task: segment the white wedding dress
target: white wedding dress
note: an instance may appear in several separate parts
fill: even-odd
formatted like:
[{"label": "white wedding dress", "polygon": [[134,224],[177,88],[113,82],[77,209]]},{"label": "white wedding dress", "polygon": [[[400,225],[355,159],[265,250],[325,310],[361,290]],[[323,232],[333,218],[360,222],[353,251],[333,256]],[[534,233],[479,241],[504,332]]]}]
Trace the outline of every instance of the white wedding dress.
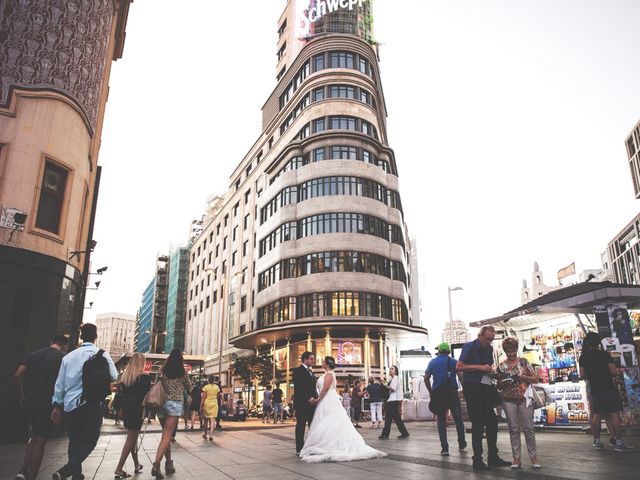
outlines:
[{"label": "white wedding dress", "polygon": [[336,379],[333,373],[329,375],[325,373],[318,380],[318,388],[321,392],[326,378],[331,379],[332,384],[325,396],[318,404],[303,448],[299,455],[302,460],[312,463],[332,461],[350,461],[383,457],[388,454],[369,447],[354,427],[341,402],[336,389]]}]

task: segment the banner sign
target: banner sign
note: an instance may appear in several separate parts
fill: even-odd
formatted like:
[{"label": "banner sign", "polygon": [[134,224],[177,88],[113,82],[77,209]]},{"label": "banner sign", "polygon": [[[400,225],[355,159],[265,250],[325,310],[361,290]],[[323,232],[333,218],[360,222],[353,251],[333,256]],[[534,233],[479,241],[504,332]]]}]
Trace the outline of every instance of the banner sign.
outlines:
[{"label": "banner sign", "polygon": [[586,391],[586,385],[583,383],[564,382],[551,385],[544,385],[553,400],[553,403],[535,411],[534,420],[537,423],[549,426],[578,425],[584,425],[589,424],[589,409]]},{"label": "banner sign", "polygon": [[305,38],[311,36],[313,33],[312,25],[326,15],[339,10],[353,10],[358,7],[362,7],[364,0],[296,0],[295,23],[296,38]]}]

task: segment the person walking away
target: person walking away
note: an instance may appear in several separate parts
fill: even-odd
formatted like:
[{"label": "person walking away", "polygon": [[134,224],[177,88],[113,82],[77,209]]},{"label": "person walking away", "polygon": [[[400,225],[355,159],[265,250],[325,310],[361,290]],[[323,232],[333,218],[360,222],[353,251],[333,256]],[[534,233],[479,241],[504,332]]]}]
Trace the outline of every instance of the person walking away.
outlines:
[{"label": "person walking away", "polygon": [[115,421],[114,425],[119,425],[120,418],[122,407],[122,394],[120,385],[116,385],[116,390],[114,393],[110,403],[110,409]]},{"label": "person walking away", "polygon": [[[208,378],[208,384],[202,389],[201,398],[202,405],[201,409],[208,425],[209,431],[209,441],[213,442],[213,432],[215,428],[215,418],[217,417],[219,408],[218,399],[219,393],[220,391],[218,386],[215,382],[215,377],[211,374]],[[207,432],[205,431],[202,438],[207,438]]]},{"label": "person walking away", "polygon": [[136,446],[139,433],[142,427],[143,419],[143,400],[151,388],[151,380],[149,375],[144,372],[146,358],[144,354],[140,353],[134,353],[121,379],[123,423],[127,431],[127,437],[118,463],[114,473],[116,479],[120,478],[124,479],[130,476],[124,469],[125,462],[130,454],[134,462],[134,471],[136,474],[141,472],[143,468],[139,461]]},{"label": "person walking away", "polygon": [[183,413],[184,396],[183,394],[184,390],[190,391],[191,387],[189,379],[184,367],[184,360],[180,349],[174,348],[170,353],[164,365],[159,372],[157,381],[161,382],[167,396],[163,409],[165,414],[164,422],[161,440],[157,450],[151,473],[156,478],[165,478],[160,469],[160,463],[163,457],[166,453],[165,472],[169,474],[175,473],[175,469],[171,455],[171,436],[179,420]]},{"label": "person walking away", "polygon": [[272,401],[274,416],[274,424],[280,419],[281,423],[284,423],[283,406],[282,400],[284,393],[280,388],[279,383],[276,383],[276,388],[272,392]]},{"label": "person walking away", "polygon": [[395,366],[391,366],[389,370],[390,380],[387,387],[389,391],[389,398],[386,405],[387,407],[384,427],[381,434],[378,438],[381,439],[388,439],[390,432],[392,422],[394,422],[401,434],[396,438],[401,439],[405,439],[409,437],[409,434],[401,418],[401,414],[400,410],[403,399],[402,385],[399,380],[399,369]]},{"label": "person walking away", "polygon": [[583,341],[583,351],[578,361],[580,368],[580,378],[587,380],[591,398],[592,415],[591,422],[591,427],[593,435],[593,446],[597,451],[605,450],[600,438],[602,417],[605,417],[612,437],[615,442],[613,446],[616,451],[622,452],[633,451],[633,447],[625,445],[622,439],[622,435],[620,411],[622,410],[622,401],[619,393],[613,381],[614,377],[618,376],[619,372],[611,356],[608,352],[601,350],[601,340],[600,335],[594,332],[588,332]]},{"label": "person walking away", "polygon": [[351,393],[351,417],[355,424],[355,428],[362,428],[359,424],[359,420],[362,414],[362,399],[365,393],[365,391],[361,387],[361,383],[359,379],[354,382],[354,386]]},{"label": "person walking away", "polygon": [[295,439],[296,443],[296,453],[298,457],[304,445],[304,441],[305,425],[311,425],[315,409],[313,403],[318,394],[316,388],[316,378],[312,370],[312,366],[315,362],[315,358],[312,352],[305,351],[301,357],[301,365],[293,370],[293,380],[295,393],[294,398],[294,406],[296,417]]},{"label": "person walking away", "polygon": [[[456,366],[456,371],[463,374],[463,389],[472,426],[473,470],[486,470],[492,467],[504,467],[512,465],[498,456],[497,440],[498,422],[493,406],[499,401],[497,391],[490,376],[493,372],[493,348],[491,344],[495,337],[495,329],[491,326],[483,326],[480,331],[476,340],[466,343],[464,346]],[[483,460],[483,449],[482,442],[485,429],[487,438],[488,452],[488,467]]]},{"label": "person walking away", "polygon": [[272,393],[272,385],[267,385],[265,390],[263,394],[263,399],[262,403],[263,409],[263,416],[262,423],[268,423],[271,416],[272,406],[271,407]]},{"label": "person walking away", "polygon": [[101,413],[101,403],[110,390],[110,383],[117,380],[118,373],[111,357],[94,345],[97,335],[96,325],[87,323],[80,326],[80,333],[83,343],[76,349],[65,356],[62,360],[56,381],[52,398],[53,408],[50,419],[55,423],[60,423],[64,410],[69,439],[68,462],[51,476],[55,480],[63,480],[70,477],[74,480],[83,480],[82,463],[94,449],[100,435]]},{"label": "person walking away", "polygon": [[222,391],[222,386],[219,377],[215,377],[215,383],[218,387],[219,391],[218,396],[218,406],[219,406],[217,415],[215,419],[216,421],[216,430],[222,430],[222,410],[220,407],[224,401],[224,395]]},{"label": "person walking away", "polygon": [[533,422],[535,407],[532,401],[525,399],[525,393],[530,386],[538,382],[538,377],[534,369],[526,359],[518,356],[519,343],[516,338],[509,337],[502,340],[502,347],[507,357],[498,367],[498,387],[501,392],[502,404],[506,417],[509,429],[510,439],[513,456],[512,469],[517,469],[521,467],[521,432],[524,434],[528,452],[533,468],[539,469],[541,466],[538,461],[535,434]]},{"label": "person walking away", "polygon": [[[444,395],[446,396],[448,408],[451,412],[456,427],[459,450],[463,450],[468,446],[465,437],[465,428],[462,419],[461,408],[458,391],[459,387],[456,374],[456,370],[457,360],[450,357],[450,346],[447,342],[443,342],[438,347],[438,355],[430,361],[425,372],[424,381],[429,394],[433,397],[433,392],[441,388],[445,389]],[[441,445],[441,456],[449,456],[449,446],[447,436],[447,410],[437,415],[437,425],[439,437]]]},{"label": "person walking away", "polygon": [[351,399],[350,386],[349,384],[345,384],[341,395],[341,403],[347,414],[351,419]]},{"label": "person walking away", "polygon": [[194,430],[195,417],[198,415],[199,425],[199,429],[203,428],[202,416],[200,412],[201,400],[202,388],[200,383],[198,382],[193,388],[191,392],[191,403],[189,409],[191,416],[191,423],[190,430]]},{"label": "person walking away", "polygon": [[55,335],[51,341],[49,346],[35,351],[28,355],[17,369],[14,377],[18,385],[18,391],[21,397],[20,402],[27,410],[31,436],[27,444],[23,464],[15,478],[17,480],[35,480],[40,469],[47,441],[53,425],[51,420],[52,406],[51,400],[62,359],[65,354],[63,349],[67,344],[67,339],[62,335]]},{"label": "person walking away", "polygon": [[382,426],[382,386],[375,381],[374,377],[370,377],[368,381],[369,383],[366,390],[370,403],[371,421],[371,428],[377,428]]}]

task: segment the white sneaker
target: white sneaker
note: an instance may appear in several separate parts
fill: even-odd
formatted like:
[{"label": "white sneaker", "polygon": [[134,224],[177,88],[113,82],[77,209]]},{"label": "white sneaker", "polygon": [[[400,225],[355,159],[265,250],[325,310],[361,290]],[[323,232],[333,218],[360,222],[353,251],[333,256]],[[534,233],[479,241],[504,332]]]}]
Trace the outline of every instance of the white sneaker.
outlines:
[{"label": "white sneaker", "polygon": [[626,444],[621,443],[617,443],[614,448],[615,451],[622,452],[628,452],[633,451],[636,449],[634,447],[625,445]]}]

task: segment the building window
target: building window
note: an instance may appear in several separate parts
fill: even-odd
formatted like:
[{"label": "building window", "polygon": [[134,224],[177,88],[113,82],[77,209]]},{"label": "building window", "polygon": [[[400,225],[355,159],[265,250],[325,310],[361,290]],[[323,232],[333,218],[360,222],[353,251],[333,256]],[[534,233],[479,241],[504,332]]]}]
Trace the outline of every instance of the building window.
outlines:
[{"label": "building window", "polygon": [[245,205],[249,203],[249,198],[251,193],[251,189],[250,189],[246,191],[244,195],[244,201]]},{"label": "building window", "polygon": [[322,86],[321,88],[317,88],[313,90],[313,98],[314,102],[320,101],[324,99],[324,89]]},{"label": "building window", "polygon": [[235,251],[232,253],[232,257],[231,261],[232,266],[235,266],[236,262],[237,251]]},{"label": "building window", "polygon": [[226,260],[222,262],[222,274],[225,274],[226,272]]},{"label": "building window", "polygon": [[235,188],[236,192],[238,190],[240,186],[241,180],[242,179],[238,178],[235,183]]},{"label": "building window", "polygon": [[246,295],[245,295],[241,297],[241,312],[244,312],[246,309],[246,299],[247,301]]},{"label": "building window", "polygon": [[226,227],[228,225],[229,215],[227,215],[229,214],[225,215],[224,220],[224,226]]},{"label": "building window", "polygon": [[221,246],[217,245],[216,244],[215,251],[215,257],[217,258],[219,255],[219,247]]},{"label": "building window", "polygon": [[315,55],[313,58],[314,66],[314,71],[319,71],[325,69],[325,57],[324,53],[320,53],[322,54]]},{"label": "building window", "polygon": [[227,245],[227,238],[228,238],[226,235],[223,239],[223,250],[225,250]]},{"label": "building window", "polygon": [[234,226],[232,232],[232,241],[235,241],[237,237],[237,232],[238,226]]},{"label": "building window", "polygon": [[250,215],[248,213],[244,218],[243,224],[243,228],[245,231],[248,227],[248,224]]},{"label": "building window", "polygon": [[239,202],[238,202],[234,205],[233,210],[233,216],[236,217],[238,213],[239,209]]},{"label": "building window", "polygon": [[325,119],[323,118],[318,118],[320,119],[315,119],[313,122],[313,133],[317,133],[321,132],[325,130]]},{"label": "building window", "polygon": [[242,253],[243,257],[247,255],[248,249],[248,240],[243,243]]},{"label": "building window", "polygon": [[45,166],[41,185],[41,189],[36,220],[36,227],[56,234],[60,234],[60,226],[65,194],[69,171],[47,160]]}]

